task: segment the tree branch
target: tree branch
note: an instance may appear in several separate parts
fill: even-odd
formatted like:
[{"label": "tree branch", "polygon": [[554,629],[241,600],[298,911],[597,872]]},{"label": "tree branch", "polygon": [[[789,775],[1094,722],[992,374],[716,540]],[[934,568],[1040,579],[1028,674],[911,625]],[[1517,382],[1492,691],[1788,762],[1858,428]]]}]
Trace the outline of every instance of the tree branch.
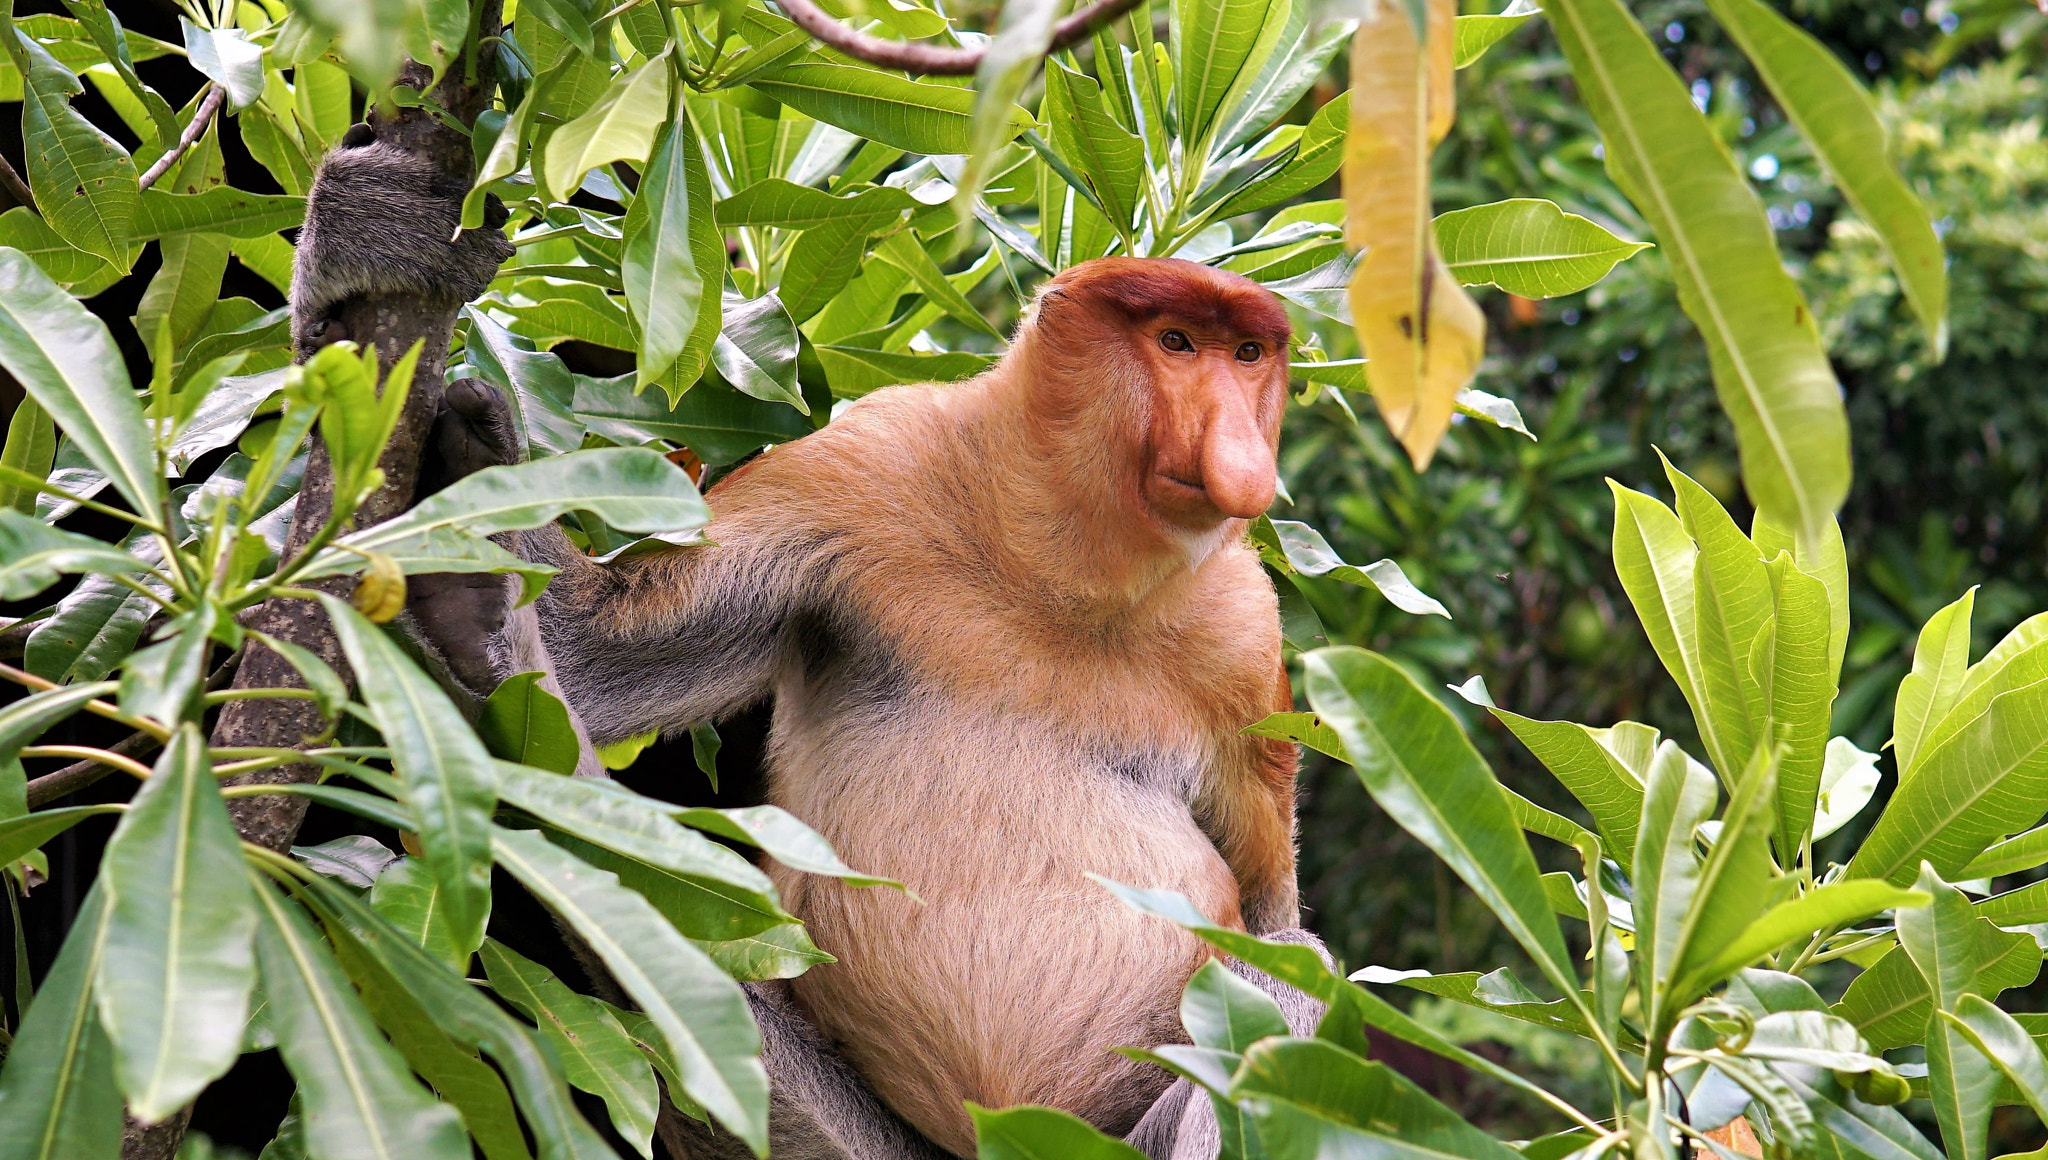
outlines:
[{"label": "tree branch", "polygon": [[27,208],[34,214],[40,215],[40,209],[36,206],[32,194],[20,175],[4,157],[0,155],[0,191],[17,204]]},{"label": "tree branch", "polygon": [[[794,23],[831,48],[877,66],[918,75],[970,75],[975,73],[987,50],[983,48],[959,48],[885,39],[860,32],[832,17],[812,0],[776,0]],[[1055,27],[1050,49],[1056,51],[1071,47],[1135,8],[1139,0],[1097,0],[1063,19]]]},{"label": "tree branch", "polygon": [[193,119],[180,136],[179,140],[140,176],[138,183],[140,189],[148,190],[203,136],[216,113],[224,102],[226,90],[209,80],[208,90],[194,114]]}]

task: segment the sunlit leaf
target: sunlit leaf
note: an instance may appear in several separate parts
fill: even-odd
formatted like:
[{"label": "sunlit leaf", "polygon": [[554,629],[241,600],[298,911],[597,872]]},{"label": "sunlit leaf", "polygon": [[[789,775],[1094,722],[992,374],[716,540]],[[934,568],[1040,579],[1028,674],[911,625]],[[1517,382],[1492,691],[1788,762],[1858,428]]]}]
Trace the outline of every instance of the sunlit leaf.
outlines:
[{"label": "sunlit leaf", "polygon": [[1649,246],[1620,238],[1588,219],[1562,211],[1553,203],[1538,199],[1513,199],[1440,214],[1434,222],[1442,262],[1459,282],[1469,285],[1489,283],[1528,298],[1543,298],[1575,293],[1601,280],[1615,264]]}]

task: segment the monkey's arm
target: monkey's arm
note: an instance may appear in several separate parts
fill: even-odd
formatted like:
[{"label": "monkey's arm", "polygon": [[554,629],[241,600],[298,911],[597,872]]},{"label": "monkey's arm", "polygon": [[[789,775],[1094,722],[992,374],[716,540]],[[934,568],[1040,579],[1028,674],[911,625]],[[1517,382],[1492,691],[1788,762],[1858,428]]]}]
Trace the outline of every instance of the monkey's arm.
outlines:
[{"label": "monkey's arm", "polygon": [[[409,608],[420,631],[467,690],[480,698],[513,673],[538,669],[549,672],[595,744],[602,745],[654,729],[674,730],[734,713],[770,692],[789,615],[817,602],[831,574],[836,537],[823,529],[801,503],[786,501],[801,491],[799,446],[769,452],[716,488],[709,545],[654,552],[603,565],[587,558],[554,526],[519,534],[506,545],[527,559],[559,568],[535,607],[511,609],[516,586],[499,577],[445,577],[439,585],[417,585]],[[434,436],[436,483],[444,485],[473,471],[521,458],[509,408],[496,390],[472,379],[451,385]]]},{"label": "monkey's arm", "polygon": [[[1298,748],[1289,742],[1261,738],[1246,740],[1253,748],[1248,758],[1224,762],[1212,770],[1195,804],[1198,819],[1232,870],[1239,886],[1242,917],[1250,934],[1265,934],[1300,926],[1295,847],[1295,791],[1298,762]],[[1292,707],[1292,693],[1284,666],[1279,672],[1273,707],[1281,711]]]}]

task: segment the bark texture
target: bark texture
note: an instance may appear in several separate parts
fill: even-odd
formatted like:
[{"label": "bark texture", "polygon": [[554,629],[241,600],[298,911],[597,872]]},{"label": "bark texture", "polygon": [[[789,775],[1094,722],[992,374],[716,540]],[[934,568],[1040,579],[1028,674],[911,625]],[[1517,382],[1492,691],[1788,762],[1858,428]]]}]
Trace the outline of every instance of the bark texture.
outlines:
[{"label": "bark texture", "polygon": [[[423,450],[440,401],[446,358],[460,305],[428,300],[414,294],[370,294],[345,302],[339,314],[351,337],[376,344],[381,367],[389,367],[417,342],[424,344],[400,423],[379,464],[385,475],[383,485],[359,507],[354,526],[367,526],[399,514],[412,504]],[[221,710],[212,734],[212,745],[300,747],[323,727],[312,701],[280,699],[230,702]],[[394,108],[389,116],[371,115],[381,140],[396,140],[466,181],[474,174],[470,137],[421,108]],[[334,630],[317,603],[278,599],[262,604],[245,617],[246,625],[313,651],[354,685]],[[494,87],[494,37],[500,24],[498,0],[484,0],[474,83],[465,82],[465,69],[457,62],[433,91],[435,103],[469,125],[486,106]],[[291,847],[306,812],[306,800],[290,794],[231,799],[229,810],[241,838],[281,853]],[[333,482],[327,452],[315,437],[284,555],[288,559],[310,541],[332,512]],[[189,1108],[146,1130],[129,1120],[123,1139],[122,1160],[174,1160],[190,1120]],[[305,688],[305,682],[286,660],[252,640],[236,673],[234,688]],[[318,767],[309,764],[287,766],[231,780],[230,784],[307,784],[317,779]],[[408,61],[398,83],[421,90],[433,79],[430,68]],[[342,577],[307,586],[346,595],[354,581]]]}]

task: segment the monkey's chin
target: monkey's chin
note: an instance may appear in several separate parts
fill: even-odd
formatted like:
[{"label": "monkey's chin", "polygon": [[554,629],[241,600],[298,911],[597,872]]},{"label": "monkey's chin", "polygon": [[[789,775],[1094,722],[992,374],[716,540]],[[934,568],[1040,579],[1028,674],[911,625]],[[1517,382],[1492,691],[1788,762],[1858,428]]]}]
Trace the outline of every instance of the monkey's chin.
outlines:
[{"label": "monkey's chin", "polygon": [[1190,571],[1199,569],[1224,543],[1230,533],[1235,520],[1226,520],[1210,528],[1202,529],[1170,526],[1169,536],[1182,552],[1186,566]]}]

